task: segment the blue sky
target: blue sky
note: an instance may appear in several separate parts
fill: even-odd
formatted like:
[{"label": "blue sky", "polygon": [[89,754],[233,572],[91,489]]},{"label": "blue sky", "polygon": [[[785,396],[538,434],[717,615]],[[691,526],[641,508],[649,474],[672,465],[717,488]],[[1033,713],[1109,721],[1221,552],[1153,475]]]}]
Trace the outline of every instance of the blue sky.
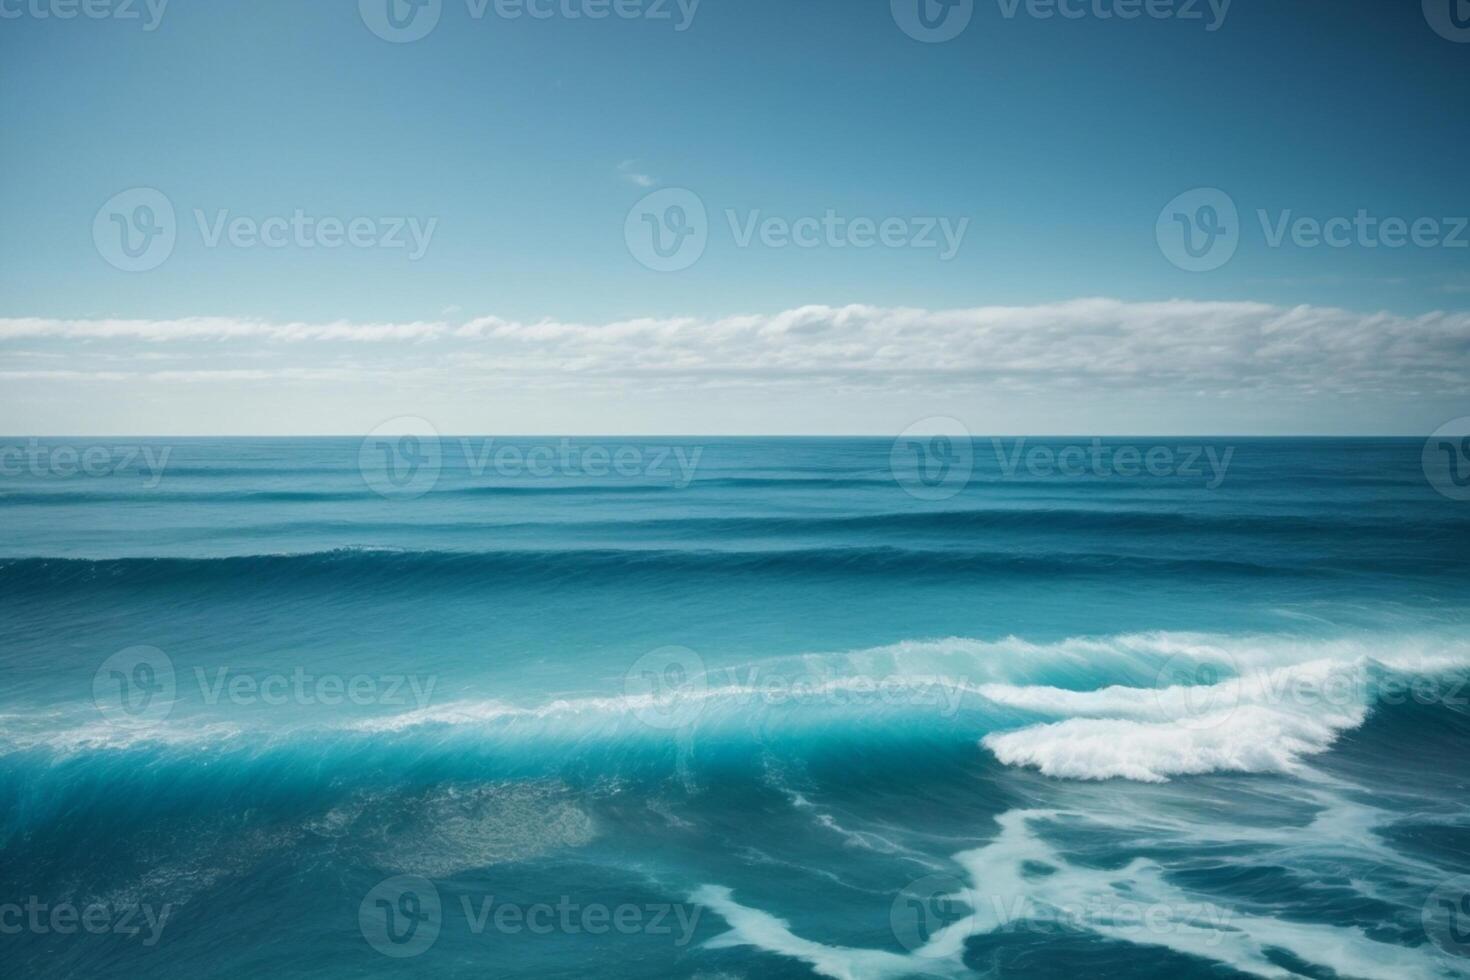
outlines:
[{"label": "blue sky", "polygon": [[[391,44],[368,28],[373,0],[178,0],[124,17],[58,19],[68,0],[0,0],[0,148],[8,178],[0,184],[0,408],[12,431],[365,431],[393,412],[426,415],[450,430],[591,431],[897,431],[923,415],[955,414],[980,431],[1426,431],[1469,409],[1470,267],[1466,165],[1470,47],[1435,32],[1427,3],[1154,0],[1174,17],[1104,18],[1129,0],[1071,0],[1078,17],[1039,17],[1005,0],[976,0],[968,28],[943,44],[906,35],[886,0],[623,0],[640,17],[570,18],[598,0],[556,0],[546,18],[474,15],[474,0],[443,0],[436,26],[420,40]],[[175,241],[165,260],[143,272],[115,268],[93,234],[100,208],[132,187],[159,191],[175,212]],[[1195,188],[1218,188],[1238,210],[1234,255],[1208,272],[1178,268],[1156,229],[1166,203]],[[706,211],[704,251],[686,269],[648,269],[624,233],[640,198],[669,187],[692,192]],[[1361,215],[1423,224],[1423,244],[1369,247],[1356,232],[1343,248],[1270,237],[1285,222]],[[279,248],[211,234],[237,218],[249,228],[299,213],[309,221],[366,219],[364,247],[315,248],[293,231]],[[840,222],[902,220],[893,240],[912,244],[929,225],[941,247],[857,247],[851,238],[782,246],[781,228],[830,214]],[[1020,361],[1037,337],[977,351],[978,323],[1030,323],[1041,309],[1051,340]],[[1126,334],[1128,355],[1102,374],[1076,362],[1075,351]],[[717,325],[743,315],[822,332],[823,345],[773,327],[741,337]],[[1200,344],[1233,351],[1214,373],[1179,346],[1207,307]],[[844,321],[845,309],[926,311],[923,342],[894,357],[914,331],[883,311]],[[388,340],[286,331],[328,324],[391,326]],[[1088,298],[1116,303],[1102,321],[1071,304]],[[944,311],[1013,310],[955,322]],[[664,328],[585,332],[634,321]],[[773,238],[741,233],[774,219]],[[1309,329],[1284,314],[1310,307]],[[939,227],[964,233],[946,250]]]}]

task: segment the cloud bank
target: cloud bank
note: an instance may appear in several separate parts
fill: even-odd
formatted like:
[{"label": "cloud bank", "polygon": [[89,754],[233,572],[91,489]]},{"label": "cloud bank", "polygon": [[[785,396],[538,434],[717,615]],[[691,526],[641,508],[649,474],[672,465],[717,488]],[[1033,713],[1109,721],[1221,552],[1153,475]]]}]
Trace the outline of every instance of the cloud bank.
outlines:
[{"label": "cloud bank", "polygon": [[[782,312],[714,318],[640,318],[597,324],[544,320],[525,322],[490,316],[459,322],[309,324],[215,317],[166,320],[0,318],[0,377],[13,381],[267,382],[278,378],[322,384],[367,380],[430,384],[513,383],[520,387],[623,386],[686,388],[776,387],[819,383],[842,389],[966,390],[970,389],[1139,391],[1165,389],[1196,394],[1289,393],[1301,396],[1448,394],[1470,390],[1470,314],[1438,312],[1412,317],[1320,307],[1175,300],[1141,303],[1098,298],[1035,306],[932,310],[865,306],[807,306]],[[159,351],[168,351],[169,370],[156,370]]]}]

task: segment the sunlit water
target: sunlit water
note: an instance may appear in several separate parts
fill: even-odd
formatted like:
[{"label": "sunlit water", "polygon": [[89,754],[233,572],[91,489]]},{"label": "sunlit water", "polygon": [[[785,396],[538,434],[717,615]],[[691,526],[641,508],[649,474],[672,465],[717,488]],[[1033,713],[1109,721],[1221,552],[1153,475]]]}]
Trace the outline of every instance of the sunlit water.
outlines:
[{"label": "sunlit water", "polygon": [[[1088,461],[1065,471],[976,439],[971,477],[942,469],[942,446],[898,447],[887,440],[477,440],[386,445],[388,470],[356,439],[107,443],[88,473],[11,464],[0,493],[0,951],[21,977],[524,977],[1273,976],[1409,978],[1467,975],[1470,957],[1470,632],[1470,506],[1439,495],[1424,478],[1420,441],[1188,440],[1077,442]],[[1154,469],[1118,464],[1119,448],[1169,451]],[[1055,454],[1072,442],[1028,441]]]}]

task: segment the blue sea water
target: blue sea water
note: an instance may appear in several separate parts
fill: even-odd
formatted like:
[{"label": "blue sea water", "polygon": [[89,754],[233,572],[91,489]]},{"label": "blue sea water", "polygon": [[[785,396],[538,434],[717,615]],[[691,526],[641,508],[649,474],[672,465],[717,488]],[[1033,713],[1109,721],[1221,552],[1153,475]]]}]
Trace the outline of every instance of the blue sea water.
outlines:
[{"label": "blue sea water", "polygon": [[1423,471],[1422,440],[977,439],[967,448],[868,439],[494,439],[366,443],[362,440],[0,440],[0,947],[9,977],[853,977],[1450,977],[1470,974],[1470,505],[1437,492]]}]

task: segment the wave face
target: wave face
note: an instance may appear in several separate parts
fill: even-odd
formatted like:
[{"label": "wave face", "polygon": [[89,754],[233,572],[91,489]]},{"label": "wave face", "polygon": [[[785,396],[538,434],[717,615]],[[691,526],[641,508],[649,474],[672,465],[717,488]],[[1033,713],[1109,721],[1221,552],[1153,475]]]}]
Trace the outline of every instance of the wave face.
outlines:
[{"label": "wave face", "polygon": [[[1157,976],[1452,977],[1470,972],[1470,812],[1469,511],[1428,486],[1416,442],[1392,440],[975,440],[970,480],[949,494],[875,440],[495,440],[442,440],[434,480],[402,488],[371,468],[358,440],[187,440],[171,446],[107,446],[106,472],[65,475],[27,466],[0,479],[0,825],[0,947],[22,976],[424,976]],[[1167,471],[1113,466],[1130,451],[1173,461]],[[1066,472],[1024,460],[1073,459]]]}]

